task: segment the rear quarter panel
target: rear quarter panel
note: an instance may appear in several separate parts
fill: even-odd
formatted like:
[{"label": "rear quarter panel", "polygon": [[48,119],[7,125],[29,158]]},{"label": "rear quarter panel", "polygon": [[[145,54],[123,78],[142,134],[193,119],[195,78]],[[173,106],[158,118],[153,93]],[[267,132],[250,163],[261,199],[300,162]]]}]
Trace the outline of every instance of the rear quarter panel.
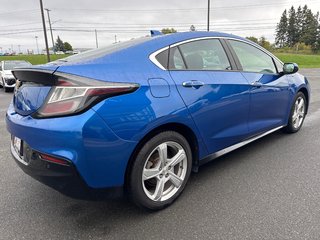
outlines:
[{"label": "rear quarter panel", "polygon": [[[109,127],[113,130],[116,135],[125,140],[138,142],[147,134],[154,129],[162,125],[169,123],[179,123],[191,128],[198,140],[199,150],[199,157],[201,158],[207,155],[207,151],[188,111],[177,90],[175,85],[168,72],[160,69],[149,60],[149,52],[144,51],[140,48],[135,48],[125,51],[121,51],[116,54],[112,54],[92,62],[60,66],[57,71],[78,75],[103,81],[138,83],[140,86],[138,90],[132,93],[114,97],[105,100],[92,107],[105,121]],[[150,79],[163,79],[165,84],[156,86],[159,92],[168,92],[169,86],[169,96],[156,97],[150,88]],[[132,59],[134,55],[134,62]]]}]

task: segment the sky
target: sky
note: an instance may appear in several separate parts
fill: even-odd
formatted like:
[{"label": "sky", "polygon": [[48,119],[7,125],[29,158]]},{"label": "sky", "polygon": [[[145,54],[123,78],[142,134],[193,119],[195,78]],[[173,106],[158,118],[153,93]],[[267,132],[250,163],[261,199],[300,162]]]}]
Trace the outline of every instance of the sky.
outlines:
[{"label": "sky", "polygon": [[[171,26],[179,31],[189,31],[191,25],[195,26],[197,30],[206,30],[207,18],[207,8],[208,0],[164,0],[160,1],[150,0],[123,0],[119,1],[101,0],[43,0],[44,7],[50,10],[54,41],[59,36],[63,41],[67,41],[75,48],[96,48],[95,29],[97,32],[98,46],[104,46],[117,41],[123,41],[133,38],[148,35],[150,30],[160,30]],[[268,0],[211,0],[210,15],[210,30],[226,32],[242,36],[266,37],[269,41],[274,42],[275,28],[284,9],[289,9],[292,5],[296,8],[300,5],[308,5],[314,13],[320,10],[320,0]],[[25,52],[29,49],[37,52],[37,41],[40,51],[45,48],[44,37],[42,26],[39,0],[0,0],[0,51],[7,52],[12,50]],[[45,11],[49,48],[52,44],[48,23],[47,12]]]}]

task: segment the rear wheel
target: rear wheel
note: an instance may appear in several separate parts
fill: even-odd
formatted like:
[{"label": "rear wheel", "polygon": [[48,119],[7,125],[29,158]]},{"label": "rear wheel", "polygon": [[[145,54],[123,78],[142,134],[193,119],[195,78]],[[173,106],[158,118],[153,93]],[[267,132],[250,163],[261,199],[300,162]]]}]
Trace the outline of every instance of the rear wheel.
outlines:
[{"label": "rear wheel", "polygon": [[294,102],[292,106],[289,119],[288,124],[285,129],[287,133],[294,133],[298,131],[299,131],[302,126],[304,119],[305,119],[306,111],[307,104],[305,96],[302,92],[298,92],[298,93],[295,98]]},{"label": "rear wheel", "polygon": [[131,170],[129,182],[129,193],[134,202],[139,206],[151,210],[159,210],[169,205],[180,195],[184,188],[190,175],[192,162],[192,156],[190,147],[186,139],[181,135],[172,131],[167,131],[159,134],[149,140],[141,149],[137,155]]}]

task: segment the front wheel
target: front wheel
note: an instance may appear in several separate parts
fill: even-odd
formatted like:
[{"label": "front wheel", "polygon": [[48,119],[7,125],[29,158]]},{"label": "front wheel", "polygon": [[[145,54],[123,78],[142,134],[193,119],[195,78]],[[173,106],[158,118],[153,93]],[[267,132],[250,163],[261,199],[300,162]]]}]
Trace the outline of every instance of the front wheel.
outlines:
[{"label": "front wheel", "polygon": [[168,206],[180,195],[184,188],[190,175],[192,162],[192,155],[190,147],[186,139],[179,133],[171,131],[166,131],[157,135],[146,142],[137,155],[132,167],[128,185],[129,185],[129,193],[133,201],[139,206],[151,210],[159,210]]},{"label": "front wheel", "polygon": [[293,104],[291,110],[289,118],[288,124],[285,129],[287,133],[294,133],[300,130],[304,121],[306,113],[307,104],[305,96],[302,92],[298,92],[296,96]]}]

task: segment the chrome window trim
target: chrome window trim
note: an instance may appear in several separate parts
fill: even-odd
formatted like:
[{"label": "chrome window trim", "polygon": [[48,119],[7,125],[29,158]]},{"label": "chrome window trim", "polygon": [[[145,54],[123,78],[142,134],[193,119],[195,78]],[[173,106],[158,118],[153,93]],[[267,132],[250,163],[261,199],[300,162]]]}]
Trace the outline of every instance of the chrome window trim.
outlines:
[{"label": "chrome window trim", "polygon": [[149,55],[149,58],[151,62],[152,62],[158,67],[163,70],[167,70],[164,66],[163,67],[156,58],[157,55],[162,52],[170,48],[168,47],[170,46],[166,46],[166,47],[160,49],[156,51]]},{"label": "chrome window trim", "polygon": [[161,69],[166,71],[168,70],[157,61],[156,56],[157,55],[162,52],[168,49],[170,48],[168,47],[174,47],[187,43],[195,41],[211,39],[222,39],[239,41],[245,43],[254,47],[260,50],[272,58],[277,60],[278,61],[283,64],[283,62],[274,55],[259,45],[252,44],[252,43],[245,40],[229,37],[213,37],[209,36],[207,37],[201,37],[184,40],[162,48],[154,52],[149,55],[149,60],[152,62]]}]

